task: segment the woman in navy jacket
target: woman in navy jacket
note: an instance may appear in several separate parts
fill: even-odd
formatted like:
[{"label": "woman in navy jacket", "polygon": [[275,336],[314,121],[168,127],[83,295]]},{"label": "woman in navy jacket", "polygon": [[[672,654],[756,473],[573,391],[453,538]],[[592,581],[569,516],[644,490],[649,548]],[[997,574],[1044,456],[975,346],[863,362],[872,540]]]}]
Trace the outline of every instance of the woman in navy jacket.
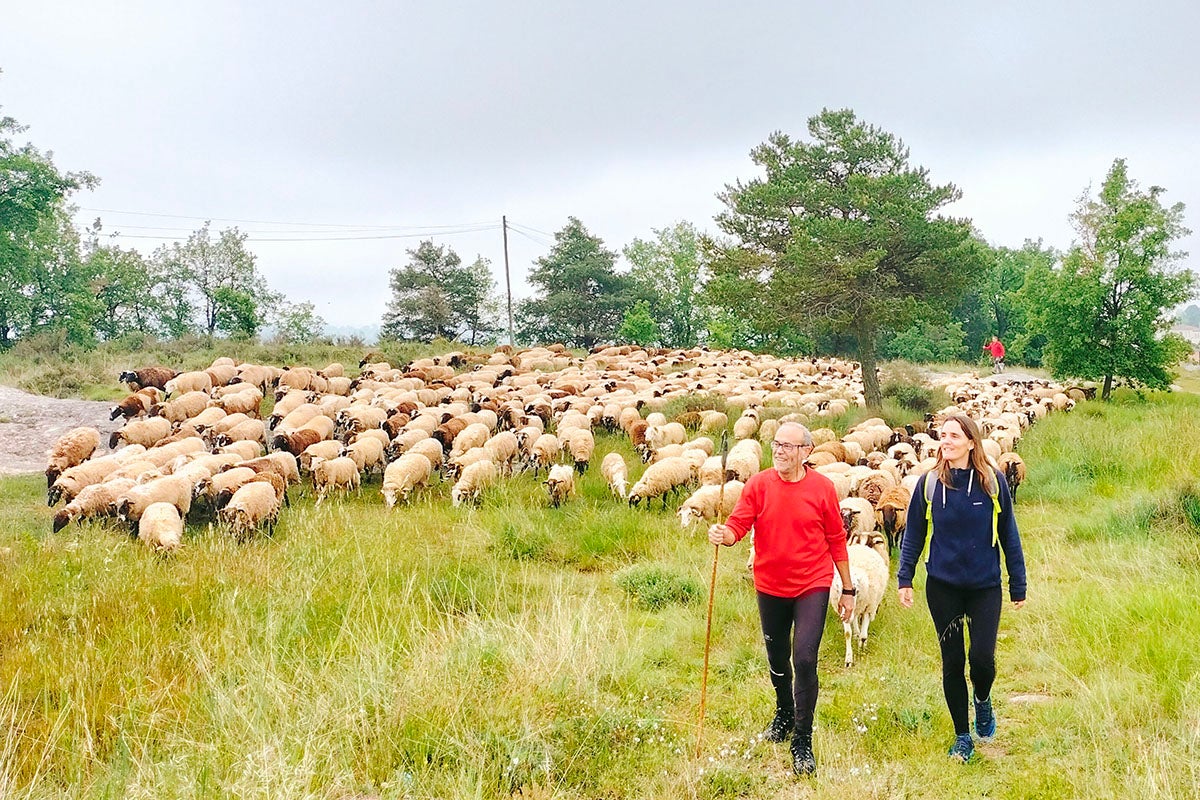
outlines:
[{"label": "woman in navy jacket", "polygon": [[[1009,594],[1016,610],[1023,606],[1026,596],[1026,573],[1010,492],[1002,475],[987,462],[977,424],[964,414],[947,418],[940,429],[940,448],[936,466],[918,483],[909,506],[898,571],[899,603],[907,609],[913,605],[912,579],[919,559],[924,561],[927,573],[926,596],[941,650],[943,689],[957,736],[949,756],[966,762],[975,750],[969,730],[967,691],[964,670],[968,662],[974,692],[975,730],[980,739],[989,740],[997,729],[990,695],[995,676],[995,651],[1002,600],[1000,554],[1002,550],[1009,577]],[[965,655],[963,621],[970,633],[970,651]]]}]

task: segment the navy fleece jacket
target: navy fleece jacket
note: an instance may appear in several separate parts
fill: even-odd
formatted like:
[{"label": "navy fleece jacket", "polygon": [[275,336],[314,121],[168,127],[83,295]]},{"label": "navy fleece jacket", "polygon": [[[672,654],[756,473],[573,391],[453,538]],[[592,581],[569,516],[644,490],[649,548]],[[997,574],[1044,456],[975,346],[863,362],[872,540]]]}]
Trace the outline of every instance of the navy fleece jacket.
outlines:
[{"label": "navy fleece jacket", "polygon": [[966,589],[984,589],[1001,585],[1000,552],[1002,548],[1009,578],[1009,590],[1012,601],[1024,600],[1026,596],[1026,571],[1010,493],[1004,477],[997,472],[992,472],[998,482],[1000,511],[997,523],[999,548],[992,546],[993,500],[970,469],[951,469],[954,489],[949,489],[931,472],[917,485],[909,506],[897,574],[899,588],[911,587],[917,563],[922,555],[928,533],[924,480],[935,482],[932,506],[933,535],[926,567],[929,576],[956,587]]}]

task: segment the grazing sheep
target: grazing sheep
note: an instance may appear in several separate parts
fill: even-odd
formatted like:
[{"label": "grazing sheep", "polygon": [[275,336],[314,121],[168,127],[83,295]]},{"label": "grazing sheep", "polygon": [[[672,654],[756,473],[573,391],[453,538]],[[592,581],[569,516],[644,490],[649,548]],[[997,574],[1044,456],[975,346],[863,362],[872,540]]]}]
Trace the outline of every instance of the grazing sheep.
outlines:
[{"label": "grazing sheep", "polygon": [[317,457],[313,458],[311,463],[313,487],[318,499],[314,505],[318,505],[334,490],[360,490],[361,478],[357,465],[353,459],[343,456],[328,460]]},{"label": "grazing sheep", "polygon": [[[852,544],[848,547],[851,581],[857,592],[855,607],[850,619],[843,623],[845,642],[845,665],[850,668],[853,664],[852,635],[857,634],[860,650],[866,645],[870,624],[876,617],[889,580],[889,563],[873,548],[860,544]],[[835,569],[830,593],[830,605],[836,610],[841,599],[842,583],[840,574]]]},{"label": "grazing sheep", "polygon": [[194,487],[192,481],[185,476],[170,475],[153,479],[145,483],[136,484],[121,494],[114,503],[117,517],[130,524],[132,529],[136,529],[136,525],[147,508],[152,504],[161,502],[173,505],[178,511],[181,517],[186,516],[191,506]]},{"label": "grazing sheep", "polygon": [[857,486],[857,496],[868,501],[874,507],[878,505],[879,501],[886,491],[897,486],[898,482],[890,473],[880,470],[876,470],[861,480]]},{"label": "grazing sheep", "polygon": [[557,437],[552,434],[542,434],[534,442],[531,456],[527,466],[532,469],[536,476],[544,466],[547,470],[554,464],[559,452],[559,443]]},{"label": "grazing sheep", "polygon": [[[258,419],[245,418],[241,422],[213,435],[213,444],[218,447],[225,447],[237,441],[248,441],[257,443],[265,446],[266,440],[266,428],[264,422]],[[225,419],[230,419],[233,415]]]},{"label": "grazing sheep", "polygon": [[255,459],[263,455],[263,445],[257,441],[243,440],[232,442],[226,445],[220,447],[214,452],[221,453],[235,454],[239,456],[241,460],[248,460]]},{"label": "grazing sheep", "polygon": [[340,455],[350,457],[356,464],[360,472],[367,474],[378,472],[382,473],[385,465],[383,444],[377,438],[370,437],[357,440],[343,447]]},{"label": "grazing sheep", "polygon": [[243,413],[252,418],[257,418],[261,416],[260,407],[264,396],[260,389],[254,386],[247,385],[246,388],[233,392],[229,392],[211,401],[211,404],[224,410],[228,413]]},{"label": "grazing sheep", "polygon": [[[286,433],[278,433],[271,439],[271,446],[274,451],[286,452],[296,456],[300,455],[313,445],[326,440],[331,441],[320,432],[311,428],[306,427]],[[338,441],[339,450],[342,445]]]},{"label": "grazing sheep", "polygon": [[573,429],[568,435],[567,444],[574,462],[574,467],[580,474],[584,474],[588,466],[594,450],[595,444],[594,436],[589,429]]},{"label": "grazing sheep", "polygon": [[601,473],[614,496],[622,500],[626,498],[628,486],[628,474],[627,467],[622,456],[616,452],[611,452],[604,457],[601,466]]},{"label": "grazing sheep", "polygon": [[145,419],[134,419],[129,421],[121,428],[111,434],[109,441],[109,449],[116,449],[119,444],[139,444],[148,448],[153,446],[171,434],[171,422],[164,417],[153,417]]},{"label": "grazing sheep", "polygon": [[138,539],[156,552],[169,553],[179,549],[182,543],[183,525],[182,517],[177,507],[170,502],[154,502],[145,509],[137,523]]},{"label": "grazing sheep", "polygon": [[196,486],[194,493],[194,499],[197,503],[205,505],[214,511],[218,511],[226,505],[236,490],[253,479],[259,473],[248,467],[236,466],[215,474],[207,479],[202,479]]},{"label": "grazing sheep", "polygon": [[477,502],[483,489],[495,483],[498,476],[498,470],[493,462],[486,460],[469,464],[463,471],[461,476],[452,488],[451,493],[452,505],[456,507],[465,502]]},{"label": "grazing sheep", "polygon": [[254,531],[265,526],[269,534],[273,533],[280,509],[280,505],[275,489],[271,484],[259,481],[250,481],[239,488],[219,514],[221,521],[229,527],[231,535],[238,541],[243,541]]},{"label": "grazing sheep", "polygon": [[300,470],[304,472],[311,472],[311,462],[314,457],[329,459],[335,458],[342,454],[343,445],[336,440],[324,440],[313,443],[304,449],[299,456],[298,461]]},{"label": "grazing sheep", "polygon": [[426,456],[416,453],[407,453],[388,465],[384,472],[381,491],[386,507],[393,508],[397,501],[406,502],[415,488],[427,485],[434,466]]},{"label": "grazing sheep", "polygon": [[242,462],[239,466],[249,467],[257,472],[271,471],[279,475],[288,485],[299,483],[300,477],[297,459],[292,455],[285,453],[272,453],[262,457]]},{"label": "grazing sheep", "polygon": [[175,377],[178,373],[172,369],[159,366],[153,366],[131,371],[122,371],[118,380],[129,385],[132,392],[147,387],[154,387],[165,391],[166,383]]},{"label": "grazing sheep", "polygon": [[190,391],[180,395],[173,400],[153,405],[147,410],[150,417],[161,416],[177,424],[197,415],[207,407],[211,399],[209,395],[203,391]]},{"label": "grazing sheep", "polygon": [[575,492],[575,486],[574,471],[570,465],[553,465],[545,482],[548,491],[551,506],[557,507]]},{"label": "grazing sheep", "polygon": [[102,482],[88,485],[82,488],[74,498],[55,514],[53,521],[53,531],[57,532],[72,522],[80,522],[85,519],[92,519],[110,516],[117,497],[134,485],[135,481],[131,478],[110,478]]},{"label": "grazing sheep", "polygon": [[129,419],[135,417],[144,415],[150,407],[160,400],[160,390],[154,387],[145,387],[126,396],[110,410],[110,420],[114,420],[119,416]]},{"label": "grazing sheep", "polygon": [[57,440],[48,452],[48,462],[45,472],[48,490],[65,470],[83,463],[92,456],[100,442],[100,433],[93,427],[78,427],[69,431]]},{"label": "grazing sheep", "polygon": [[628,501],[630,506],[636,506],[644,499],[649,500],[660,496],[665,509],[668,494],[675,492],[690,481],[692,476],[692,468],[689,462],[680,457],[674,457],[651,464],[630,490]]},{"label": "grazing sheep", "polygon": [[167,395],[180,395],[190,392],[197,391],[207,393],[213,388],[212,377],[205,371],[193,371],[179,374],[167,382],[163,388]]},{"label": "grazing sheep", "polygon": [[749,439],[755,436],[759,428],[760,422],[760,415],[758,409],[746,409],[734,423],[734,438],[737,440]]},{"label": "grazing sheep", "polygon": [[761,445],[756,439],[741,439],[730,450],[726,459],[724,480],[737,480],[744,483],[761,469]]},{"label": "grazing sheep", "polygon": [[997,467],[1004,475],[1014,503],[1017,489],[1025,479],[1027,470],[1026,465],[1022,458],[1014,452],[1003,453],[997,462]]},{"label": "grazing sheep", "polygon": [[734,480],[724,484],[723,491],[720,485],[702,485],[684,502],[677,512],[680,518],[681,527],[687,528],[692,522],[706,520],[722,521],[727,518],[740,498],[745,483]]}]

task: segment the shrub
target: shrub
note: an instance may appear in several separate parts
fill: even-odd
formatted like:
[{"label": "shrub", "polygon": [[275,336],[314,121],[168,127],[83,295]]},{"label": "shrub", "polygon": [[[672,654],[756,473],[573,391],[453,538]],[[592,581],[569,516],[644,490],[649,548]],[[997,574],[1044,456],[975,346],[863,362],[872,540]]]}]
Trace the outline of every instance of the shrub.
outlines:
[{"label": "shrub", "polygon": [[699,599],[703,593],[701,587],[695,579],[675,573],[659,565],[634,565],[619,572],[616,576],[617,584],[644,610],[659,610],[670,604],[687,605]]}]

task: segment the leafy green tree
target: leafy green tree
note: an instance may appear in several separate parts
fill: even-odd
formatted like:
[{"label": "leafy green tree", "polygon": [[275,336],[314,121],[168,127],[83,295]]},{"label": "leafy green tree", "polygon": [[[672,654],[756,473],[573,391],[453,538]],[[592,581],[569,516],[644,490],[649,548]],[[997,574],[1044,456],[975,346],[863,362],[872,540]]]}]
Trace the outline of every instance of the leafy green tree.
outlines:
[{"label": "leafy green tree", "polygon": [[257,303],[249,293],[226,286],[219,286],[215,292],[216,320],[214,330],[236,340],[248,340],[256,336],[262,324],[262,320]]},{"label": "leafy green tree", "polygon": [[266,305],[271,296],[265,280],[257,268],[255,256],[244,247],[247,235],[234,228],[221,231],[214,242],[207,222],[182,244],[178,242],[158,248],[152,256],[163,287],[160,297],[169,334],[180,335],[198,325],[193,315],[199,316],[198,329],[211,338],[221,327],[225,330],[243,329],[248,322],[246,298],[256,305]]},{"label": "leafy green tree", "polygon": [[1058,259],[1058,254],[1038,241],[1027,241],[1018,249],[1003,247],[992,248],[980,243],[980,249],[983,259],[977,279],[952,313],[951,318],[960,321],[965,335],[965,346],[968,359],[984,358],[982,347],[995,334],[1005,343],[1007,351],[1006,361],[1011,364],[1020,363],[1036,366],[1041,363],[1039,337],[1028,329],[1027,293],[1023,291],[1028,277],[1035,267],[1050,265]]},{"label": "leafy green tree", "polygon": [[669,347],[693,347],[706,327],[709,313],[701,298],[704,278],[700,237],[694,226],[687,222],[679,222],[674,227],[654,230],[654,240],[635,239],[623,249],[623,254],[632,266],[629,277],[636,292],[647,299],[652,318],[659,320],[662,345]]},{"label": "leafy green tree", "polygon": [[766,176],[727,186],[721,197],[727,208],[716,220],[724,232],[733,238],[713,266],[714,274],[738,286],[746,304],[735,309],[759,319],[774,318],[816,333],[821,328],[852,337],[862,368],[865,400],[873,408],[881,408],[882,398],[876,370],[881,332],[907,329],[915,320],[943,311],[957,301],[981,262],[980,245],[972,236],[969,222],[938,216],[937,210],[958,199],[961,192],[951,184],[933,186],[925,169],[909,165],[909,152],[894,135],[859,121],[851,110],[825,111],[809,120],[810,142],[795,141],[777,132],[750,154]]},{"label": "leafy green tree", "polygon": [[88,273],[91,277],[91,289],[97,304],[93,327],[98,337],[108,340],[133,332],[158,332],[161,328],[162,311],[159,307],[155,295],[156,281],[151,265],[138,251],[100,243],[98,229],[92,229],[92,239],[84,246],[84,258]]},{"label": "leafy green tree", "polygon": [[517,314],[521,338],[526,341],[561,342],[573,347],[590,348],[600,342],[615,341],[618,329],[632,300],[628,278],[615,272],[616,253],[604,249],[602,240],[590,234],[577,218],[569,217],[567,225],[555,234],[556,244],[549,254],[538,259],[528,278],[538,292],[537,296],[522,303]]},{"label": "leafy green tree", "polygon": [[966,356],[964,341],[965,335],[960,323],[945,323],[922,320],[886,341],[881,351],[887,358],[898,358],[917,363],[942,362],[961,360]]},{"label": "leafy green tree", "polygon": [[493,295],[494,282],[486,259],[478,258],[470,267],[464,267],[460,258],[452,248],[424,240],[417,248],[409,251],[409,264],[390,270],[390,286],[392,297],[383,319],[381,338],[429,342],[438,337],[475,344],[493,335],[496,331],[495,316],[496,305]]},{"label": "leafy green tree", "polygon": [[649,301],[644,300],[638,300],[633,307],[627,310],[617,334],[618,341],[631,343],[643,346],[652,344],[659,340],[660,330],[650,311]]},{"label": "leafy green tree", "polygon": [[66,202],[71,193],[81,188],[94,186],[97,179],[85,172],[62,172],[54,165],[51,153],[42,153],[31,144],[20,145],[13,138],[25,131],[12,117],[0,117],[0,346],[7,346],[23,334],[49,327],[66,327],[72,339],[85,338],[83,321],[88,312],[84,273],[80,268],[78,235],[71,225]]},{"label": "leafy green tree", "polygon": [[270,320],[275,330],[275,338],[281,342],[289,344],[301,344],[313,342],[323,334],[326,324],[325,320],[317,314],[314,304],[310,302],[289,303],[283,302],[270,316]]},{"label": "leafy green tree", "polygon": [[1155,185],[1144,191],[1129,177],[1125,161],[1117,158],[1110,169],[1097,197],[1084,192],[1072,217],[1079,239],[1057,269],[1042,268],[1031,283],[1031,300],[1038,313],[1038,326],[1046,338],[1046,362],[1055,376],[1103,380],[1102,399],[1109,399],[1114,378],[1121,377],[1136,385],[1165,389],[1172,382],[1171,370],[1191,349],[1181,337],[1167,333],[1172,323],[1170,310],[1190,298],[1196,285],[1192,271],[1176,267],[1186,253],[1171,250],[1173,243],[1191,232],[1183,226],[1183,203],[1164,208],[1160,198],[1165,190]]}]

